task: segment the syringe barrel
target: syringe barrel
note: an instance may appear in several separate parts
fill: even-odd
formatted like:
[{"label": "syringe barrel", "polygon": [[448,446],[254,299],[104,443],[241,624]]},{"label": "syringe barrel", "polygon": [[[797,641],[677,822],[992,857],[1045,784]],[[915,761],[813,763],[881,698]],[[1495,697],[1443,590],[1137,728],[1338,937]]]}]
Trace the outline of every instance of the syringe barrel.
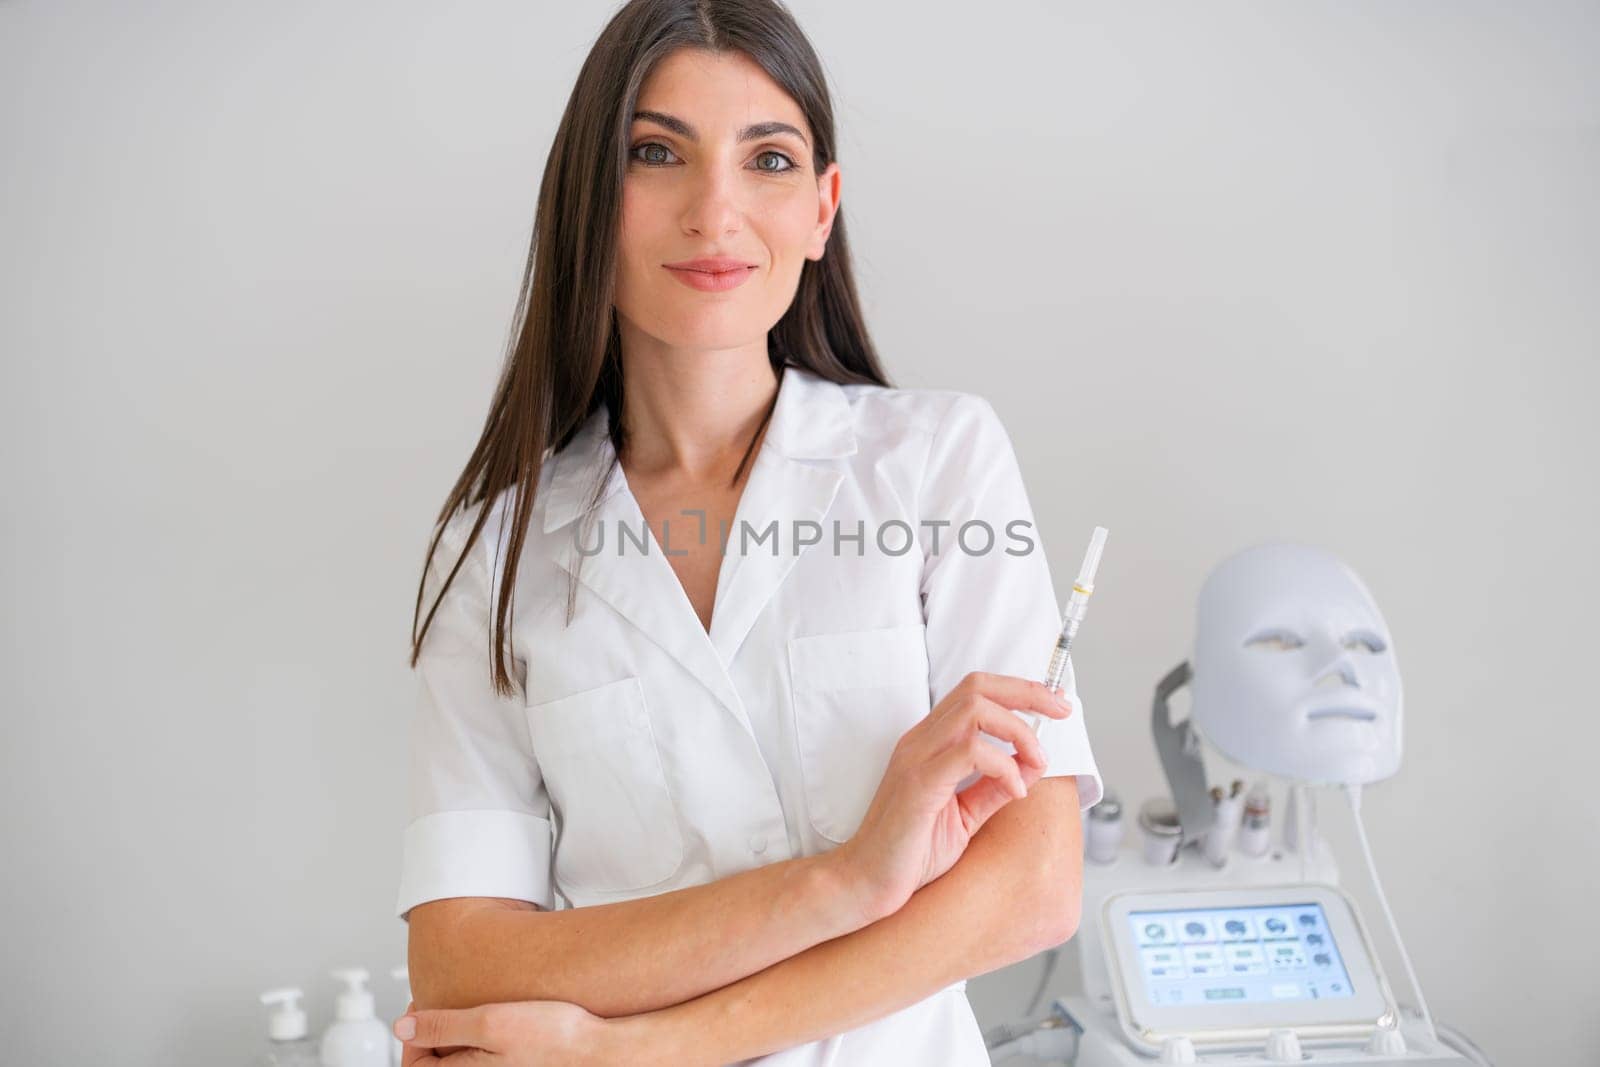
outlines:
[{"label": "syringe barrel", "polygon": [[1053,689],[1061,685],[1070,661],[1070,650],[1072,641],[1078,627],[1077,623],[1069,620],[1063,629],[1054,648],[1045,679],[1047,686]]},{"label": "syringe barrel", "polygon": [[1058,688],[1065,673],[1066,664],[1068,660],[1068,651],[1065,645],[1058,642],[1049,664],[1045,681],[1047,686],[1052,689]]}]

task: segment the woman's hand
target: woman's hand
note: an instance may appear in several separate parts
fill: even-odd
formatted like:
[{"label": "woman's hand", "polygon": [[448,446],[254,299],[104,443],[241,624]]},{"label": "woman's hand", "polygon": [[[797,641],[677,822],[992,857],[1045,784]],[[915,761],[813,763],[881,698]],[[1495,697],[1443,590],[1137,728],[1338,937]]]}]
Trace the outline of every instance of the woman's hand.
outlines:
[{"label": "woman's hand", "polygon": [[[1071,706],[1061,694],[1040,682],[1013,676],[970,672],[897,743],[879,787],[855,835],[839,848],[841,859],[866,880],[868,898],[877,902],[879,916],[896,912],[915,891],[952,867],[983,822],[1010,801],[1024,796],[1045,770],[1047,760],[1036,734],[1011,709],[1035,711],[1058,719],[1071,715]],[[984,739],[984,732],[1015,746],[1015,756]],[[956,786],[975,770],[985,775],[958,794]]]},{"label": "woman's hand", "polygon": [[396,1036],[402,1036],[406,1019],[414,1019],[414,1037],[404,1040],[402,1067],[442,1064],[457,1067],[598,1067],[622,1062],[645,1063],[644,1050],[632,1049],[641,1055],[619,1055],[616,1030],[603,1018],[592,1014],[579,1005],[560,1001],[524,1001],[488,1004],[468,1009],[415,1010],[413,1004],[395,1027]]}]

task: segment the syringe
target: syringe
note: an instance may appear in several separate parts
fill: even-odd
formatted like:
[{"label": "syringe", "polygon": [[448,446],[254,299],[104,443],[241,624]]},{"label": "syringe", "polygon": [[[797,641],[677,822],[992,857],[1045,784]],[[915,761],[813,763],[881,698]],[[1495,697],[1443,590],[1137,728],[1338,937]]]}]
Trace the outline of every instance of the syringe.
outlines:
[{"label": "syringe", "polygon": [[[1104,527],[1096,526],[1079,574],[1063,613],[1063,624],[1046,672],[1045,684],[1053,690],[1061,685],[1070,661],[1070,648],[1084,617],[1088,600],[1094,590],[1094,580],[1101,558],[1108,530]],[[1036,734],[1043,721],[1038,715],[1030,715],[1032,728]]]}]

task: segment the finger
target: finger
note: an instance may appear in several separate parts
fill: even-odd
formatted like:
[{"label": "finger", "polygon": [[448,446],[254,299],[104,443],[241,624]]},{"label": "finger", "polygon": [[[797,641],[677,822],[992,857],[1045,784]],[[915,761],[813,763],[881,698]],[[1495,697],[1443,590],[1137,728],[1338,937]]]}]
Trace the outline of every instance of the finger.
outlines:
[{"label": "finger", "polygon": [[1047,760],[1042,744],[1029,723],[1010,710],[982,695],[974,695],[964,702],[962,712],[948,716],[931,727],[930,747],[935,751],[954,745],[964,744],[974,731],[981,731],[1013,746],[1023,764],[1043,769]]},{"label": "finger", "polygon": [[995,813],[1016,798],[1008,786],[996,779],[984,777],[978,780],[970,787],[956,794],[956,800],[961,813],[963,826],[969,838]]},{"label": "finger", "polygon": [[[447,1059],[459,1066],[460,1062],[457,1056],[467,1046],[444,1046],[430,1050],[416,1046],[413,1042],[405,1041],[402,1045],[402,1060],[401,1067],[408,1067],[412,1064],[421,1064],[438,1063]],[[408,1002],[405,1014],[413,1019],[413,1028],[416,1009],[415,1000]],[[400,1020],[396,1020],[395,1033],[399,1034],[398,1024]]]},{"label": "finger", "polygon": [[1020,799],[1028,794],[1017,758],[978,734],[970,743],[974,767],[988,779],[1003,780],[1013,799]]},{"label": "finger", "polygon": [[411,1067],[418,1064],[427,1064],[439,1062],[437,1056],[430,1050],[421,1048],[406,1042],[402,1047],[401,1067]]},{"label": "finger", "polygon": [[987,698],[979,698],[974,704],[972,715],[977,726],[986,733],[1004,741],[1010,742],[1025,762],[1041,769],[1047,765],[1047,758],[1041,742],[1029,723],[1014,712]]},{"label": "finger", "polygon": [[980,778],[966,789],[955,795],[962,814],[963,824],[970,838],[993,815],[1010,802],[1028,794],[1035,783],[1042,777],[1045,768],[1018,761],[1016,757],[1006,756],[1000,749],[994,749],[998,754],[1014,764],[1021,778],[1022,794],[1017,796],[1015,783],[1002,781],[993,777]]},{"label": "finger", "polygon": [[983,697],[1007,708],[1034,712],[1054,718],[1066,718],[1072,713],[1072,701],[1063,690],[1052,690],[1042,682],[1014,676],[975,671],[965,676],[940,705],[937,716],[932,717],[935,722],[958,716],[974,697]]},{"label": "finger", "polygon": [[1014,676],[979,672],[974,684],[978,692],[1005,707],[1017,710],[1030,710],[1056,718],[1064,719],[1072,713],[1072,703],[1063,690],[1052,689],[1043,682]]},{"label": "finger", "polygon": [[490,1048],[485,1030],[482,1006],[468,1009],[434,1009],[411,1012],[406,1018],[414,1019],[414,1036],[409,1039],[401,1036],[403,1019],[396,1025],[395,1034],[403,1041],[427,1049],[451,1046],[482,1048]]},{"label": "finger", "polygon": [[[413,1065],[425,1065],[438,1063],[439,1058],[433,1051],[419,1047],[409,1042],[403,1042],[402,1049],[401,1067],[413,1067]],[[407,1014],[413,1013],[415,1009],[414,1004],[408,1006]]]},{"label": "finger", "polygon": [[1026,795],[1026,788],[1014,757],[1005,753],[974,731],[966,742],[951,745],[930,760],[927,764],[935,775],[941,792],[948,790],[944,795],[953,795],[957,784],[975,770],[986,778],[998,780],[1001,787],[1013,798]]},{"label": "finger", "polygon": [[1020,768],[1025,785],[1030,792],[1033,786],[1044,777],[1047,767],[1037,767],[1024,763]]}]

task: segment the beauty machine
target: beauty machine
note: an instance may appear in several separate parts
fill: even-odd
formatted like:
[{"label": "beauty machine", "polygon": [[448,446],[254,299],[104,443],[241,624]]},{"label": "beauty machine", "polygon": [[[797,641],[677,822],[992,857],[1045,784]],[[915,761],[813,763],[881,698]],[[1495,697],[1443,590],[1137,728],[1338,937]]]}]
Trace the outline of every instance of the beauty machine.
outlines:
[{"label": "beauty machine", "polygon": [[[1111,790],[1086,814],[1082,919],[1072,941],[1043,955],[1045,969],[1023,1022],[995,1027],[985,1035],[994,1064],[1025,1056],[1075,1067],[1225,1063],[1232,1067],[1302,1063],[1324,1067],[1399,1067],[1490,1062],[1467,1037],[1431,1018],[1380,883],[1360,817],[1361,788],[1397,773],[1401,755],[1402,690],[1392,638],[1367,587],[1348,566],[1323,550],[1274,542],[1242,550],[1212,569],[1199,595],[1193,656],[1160,679],[1153,700],[1152,732],[1170,794],[1145,800],[1131,820]],[[1317,833],[1314,799],[1331,787],[1348,800],[1367,878],[1383,911],[1384,931],[1403,964],[1410,1002],[1401,1004],[1376,949],[1372,928],[1343,885],[1329,842]],[[1036,1010],[1060,953],[1075,948],[1083,990]],[[1255,782],[1211,786],[1203,757],[1208,747]],[[1189,686],[1188,718],[1174,723],[1168,699]],[[1285,815],[1275,833],[1274,795]]]}]

